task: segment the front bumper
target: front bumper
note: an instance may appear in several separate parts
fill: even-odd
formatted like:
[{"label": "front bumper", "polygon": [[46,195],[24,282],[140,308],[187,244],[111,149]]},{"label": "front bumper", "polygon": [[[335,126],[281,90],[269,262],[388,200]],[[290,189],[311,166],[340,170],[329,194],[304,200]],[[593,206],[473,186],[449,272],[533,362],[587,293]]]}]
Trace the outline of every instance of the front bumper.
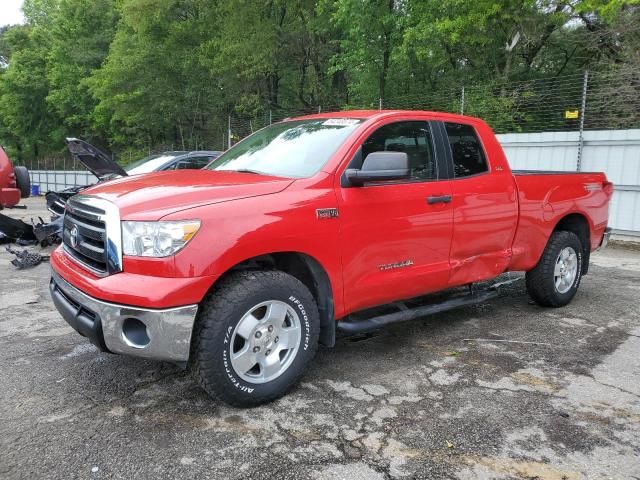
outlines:
[{"label": "front bumper", "polygon": [[153,359],[180,362],[188,361],[189,356],[191,337],[198,306],[194,305],[158,310],[135,307],[104,302],[87,295],[70,284],[54,271],[51,272],[50,291],[54,304],[62,316],[77,332],[86,337],[94,344],[104,351]]}]

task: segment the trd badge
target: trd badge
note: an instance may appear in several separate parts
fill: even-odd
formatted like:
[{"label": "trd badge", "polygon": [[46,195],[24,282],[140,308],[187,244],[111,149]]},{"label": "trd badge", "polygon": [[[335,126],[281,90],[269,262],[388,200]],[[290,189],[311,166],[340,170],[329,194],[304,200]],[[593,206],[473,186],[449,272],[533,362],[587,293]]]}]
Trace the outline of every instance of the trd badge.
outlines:
[{"label": "trd badge", "polygon": [[316,211],[316,215],[318,219],[327,219],[338,218],[339,214],[339,213],[337,208],[325,208],[321,209],[317,209]]}]

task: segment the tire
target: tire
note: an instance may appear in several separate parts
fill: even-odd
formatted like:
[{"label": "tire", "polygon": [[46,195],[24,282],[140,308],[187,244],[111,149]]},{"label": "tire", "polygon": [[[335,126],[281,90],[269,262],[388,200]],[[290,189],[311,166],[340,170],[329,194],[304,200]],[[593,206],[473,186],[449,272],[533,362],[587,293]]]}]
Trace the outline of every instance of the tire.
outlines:
[{"label": "tire", "polygon": [[[203,302],[195,325],[190,358],[191,368],[197,382],[210,395],[236,407],[251,407],[275,400],[288,392],[298,381],[317,351],[320,321],[317,305],[311,293],[301,281],[281,271],[245,271],[231,274]],[[255,359],[259,362],[252,369],[248,367]],[[299,335],[292,327],[299,324]],[[282,348],[288,342],[290,349]],[[278,331],[283,338],[279,340]]]},{"label": "tire", "polygon": [[31,193],[31,185],[29,173],[26,167],[22,166],[14,166],[14,171],[16,179],[16,183],[17,187],[20,191],[22,198],[29,198]]},{"label": "tire", "polygon": [[[532,270],[526,273],[526,287],[530,296],[538,305],[548,307],[561,307],[567,305],[574,297],[581,281],[583,261],[583,249],[581,241],[575,233],[567,231],[555,231],[551,236],[539,262]],[[575,258],[570,257],[575,253]],[[563,260],[559,257],[563,255]]]}]

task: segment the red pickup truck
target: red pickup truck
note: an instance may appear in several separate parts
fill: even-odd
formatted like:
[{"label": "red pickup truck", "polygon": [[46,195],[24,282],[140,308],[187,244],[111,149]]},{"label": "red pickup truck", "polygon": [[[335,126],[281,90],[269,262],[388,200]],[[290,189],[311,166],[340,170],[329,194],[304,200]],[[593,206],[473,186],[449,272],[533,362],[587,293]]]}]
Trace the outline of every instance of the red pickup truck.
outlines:
[{"label": "red pickup truck", "polygon": [[[172,171],[110,181],[86,190],[68,202],[64,220],[63,245],[52,254],[51,296],[58,310],[72,327],[105,351],[190,364],[198,382],[210,394],[237,406],[253,406],[282,396],[298,380],[316,352],[318,343],[333,346],[336,330],[358,332],[491,298],[495,291],[472,287],[509,271],[526,271],[526,287],[537,304],[557,308],[570,302],[588,268],[590,253],[608,242],[608,206],[614,188],[603,173],[513,173],[493,132],[483,120],[457,115],[417,111],[351,111],[304,116],[268,126],[235,145],[201,171]],[[443,291],[456,293],[430,301],[426,294]],[[397,312],[375,307],[388,304],[399,307]]]}]

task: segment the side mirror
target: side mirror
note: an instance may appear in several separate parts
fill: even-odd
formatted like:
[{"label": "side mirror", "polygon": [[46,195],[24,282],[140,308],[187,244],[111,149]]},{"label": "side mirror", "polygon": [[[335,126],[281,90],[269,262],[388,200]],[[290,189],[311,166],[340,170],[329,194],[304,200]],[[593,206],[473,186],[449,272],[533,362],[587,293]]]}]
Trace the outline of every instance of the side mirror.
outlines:
[{"label": "side mirror", "polygon": [[396,180],[401,180],[410,178],[410,171],[408,155],[404,152],[387,151],[371,152],[365,159],[361,169],[347,169],[345,173],[347,179],[352,186],[361,186],[363,183]]}]

